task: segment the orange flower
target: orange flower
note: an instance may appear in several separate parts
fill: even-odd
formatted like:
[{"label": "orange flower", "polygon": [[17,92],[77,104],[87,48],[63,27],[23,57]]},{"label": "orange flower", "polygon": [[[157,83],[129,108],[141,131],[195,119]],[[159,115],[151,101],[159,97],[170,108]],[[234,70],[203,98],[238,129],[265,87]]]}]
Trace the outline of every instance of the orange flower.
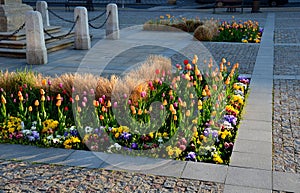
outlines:
[{"label": "orange flower", "polygon": [[45,91],[42,89],[40,89],[40,94],[43,95],[45,94]]},{"label": "orange flower", "polygon": [[20,91],[18,91],[18,97],[22,96],[22,92]]},{"label": "orange flower", "polygon": [[46,79],[43,79],[41,83],[42,83],[43,86],[45,86],[47,82]]},{"label": "orange flower", "polygon": [[39,106],[39,101],[37,99],[34,104],[36,105],[34,106]]},{"label": "orange flower", "polygon": [[176,122],[177,120],[177,116],[175,114],[173,118]]},{"label": "orange flower", "polygon": [[61,100],[61,95],[59,93],[56,98],[57,100]]},{"label": "orange flower", "polygon": [[142,115],[143,112],[140,108],[138,111],[138,115]]},{"label": "orange flower", "polygon": [[100,106],[99,105],[99,101],[93,100],[93,105],[96,107]]},{"label": "orange flower", "polygon": [[109,99],[106,106],[107,108],[111,107],[111,101]]},{"label": "orange flower", "polygon": [[225,82],[225,83],[227,86],[230,82],[230,77],[228,77]]},{"label": "orange flower", "polygon": [[58,100],[56,104],[57,107],[60,107],[61,105],[61,100]]},{"label": "orange flower", "polygon": [[99,116],[100,120],[104,120],[104,116],[102,115]]}]

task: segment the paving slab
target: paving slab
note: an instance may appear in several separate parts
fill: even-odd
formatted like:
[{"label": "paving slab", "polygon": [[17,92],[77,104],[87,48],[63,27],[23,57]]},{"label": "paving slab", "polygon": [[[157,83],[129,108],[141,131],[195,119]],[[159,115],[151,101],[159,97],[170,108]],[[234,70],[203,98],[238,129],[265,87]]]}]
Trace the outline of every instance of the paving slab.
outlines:
[{"label": "paving slab", "polygon": [[107,159],[109,155],[101,152],[95,152],[82,150],[78,150],[74,152],[64,160],[56,163],[57,164],[72,166],[84,167],[89,168],[99,168],[102,163],[103,163],[105,159]]},{"label": "paving slab", "polygon": [[235,143],[233,149],[234,152],[254,153],[255,153],[267,156],[272,156],[272,142],[259,141],[255,141],[242,139],[238,139]]},{"label": "paving slab", "polygon": [[59,148],[41,148],[33,146],[25,145],[18,145],[0,144],[0,158],[3,159],[9,159],[22,160],[34,162],[45,163],[55,163],[64,160],[76,150],[61,149]]},{"label": "paving slab", "polygon": [[274,190],[290,192],[299,192],[300,190],[300,174],[297,174],[285,172],[280,172],[274,171],[273,174],[273,188]]},{"label": "paving slab", "polygon": [[260,169],[265,170],[272,171],[272,157],[268,155],[264,155],[256,153],[251,153],[239,152],[235,151],[232,155],[230,161],[230,166],[234,166],[238,167],[249,168]]},{"label": "paving slab", "polygon": [[[266,127],[265,126],[264,124],[260,124],[260,122],[256,124],[253,124],[257,122],[258,121],[252,121],[255,122],[248,127],[249,124],[242,122],[242,126],[239,128],[237,137],[240,139],[251,140],[256,141],[271,142],[272,140],[272,132],[271,128],[269,131],[260,128]],[[269,128],[273,126],[269,125]],[[266,122],[261,122],[264,123]]]},{"label": "paving slab", "polygon": [[245,119],[243,120],[242,120],[240,128],[242,128],[244,130],[252,130],[256,131],[257,130],[269,132],[272,132],[272,122],[270,121],[261,121]]},{"label": "paving slab", "polygon": [[268,189],[263,189],[247,187],[241,186],[229,185],[225,185],[224,190],[224,192],[222,193],[272,193],[272,190]]},{"label": "paving slab", "polygon": [[261,189],[266,189],[271,190],[272,188],[272,173],[271,171],[255,169],[249,169],[237,167],[231,167],[231,165],[228,169],[228,174],[225,183],[225,185],[231,185],[249,187]]},{"label": "paving slab", "polygon": [[226,165],[210,164],[206,163],[188,162],[187,161],[186,167],[185,167],[181,177],[183,178],[192,179],[197,179],[215,182],[224,183],[227,175],[228,166]]},{"label": "paving slab", "polygon": [[[245,115],[246,119],[249,120],[265,121],[272,121],[272,112],[261,112],[258,110],[254,111],[248,110]],[[267,109],[266,111],[268,111]]]}]

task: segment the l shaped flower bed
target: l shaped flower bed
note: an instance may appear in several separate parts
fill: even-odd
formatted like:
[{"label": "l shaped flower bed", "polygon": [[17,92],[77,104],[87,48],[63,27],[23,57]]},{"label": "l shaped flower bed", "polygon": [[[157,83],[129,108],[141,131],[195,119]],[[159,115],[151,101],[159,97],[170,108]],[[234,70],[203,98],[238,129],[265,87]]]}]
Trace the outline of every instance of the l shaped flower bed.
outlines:
[{"label": "l shaped flower bed", "polygon": [[166,16],[160,16],[160,18],[150,20],[146,22],[143,26],[143,30],[156,31],[163,31],[167,32],[174,31],[181,31],[190,33],[194,33],[193,34],[194,39],[202,41],[230,42],[257,43],[261,42],[261,37],[263,32],[263,28],[259,26],[259,22],[250,20],[244,21],[240,20],[236,21],[233,15],[231,21],[212,19],[188,18],[171,16],[170,14],[166,14]]},{"label": "l shaped flower bed", "polygon": [[185,59],[182,64],[176,64],[176,72],[172,74],[172,66],[170,60],[160,56],[151,56],[140,68],[129,73],[123,78],[113,76],[109,79],[88,74],[83,75],[65,74],[55,78],[47,77],[27,71],[0,74],[0,93],[1,97],[0,116],[0,143],[30,144],[46,147],[56,147],[108,152],[116,152],[135,155],[224,164],[228,164],[237,133],[248,89],[249,79],[239,76],[238,71],[238,64],[232,64],[223,59],[217,67],[212,61],[207,62],[206,67],[201,69],[196,55],[191,61]]}]

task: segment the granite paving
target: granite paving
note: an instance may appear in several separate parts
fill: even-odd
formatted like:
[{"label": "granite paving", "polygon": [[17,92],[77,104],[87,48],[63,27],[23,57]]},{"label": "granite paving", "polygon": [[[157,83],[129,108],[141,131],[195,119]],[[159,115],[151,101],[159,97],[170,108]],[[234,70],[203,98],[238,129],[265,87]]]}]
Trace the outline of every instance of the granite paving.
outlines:
[{"label": "granite paving", "polygon": [[274,75],[300,75],[300,45],[298,46],[289,46],[275,45],[274,50]]},{"label": "granite paving", "polygon": [[289,172],[296,173],[300,173],[300,108],[300,80],[274,80],[274,102],[273,125],[273,169],[276,171]]},{"label": "granite paving", "polygon": [[198,180],[180,179],[173,177],[167,177],[125,172],[105,170],[103,169],[92,169],[66,166],[42,164],[37,164],[25,162],[20,162],[8,160],[0,160],[0,190],[7,192],[104,192],[139,192],[143,193],[168,192],[183,192],[220,193],[224,191],[224,184],[220,183],[202,181]]}]

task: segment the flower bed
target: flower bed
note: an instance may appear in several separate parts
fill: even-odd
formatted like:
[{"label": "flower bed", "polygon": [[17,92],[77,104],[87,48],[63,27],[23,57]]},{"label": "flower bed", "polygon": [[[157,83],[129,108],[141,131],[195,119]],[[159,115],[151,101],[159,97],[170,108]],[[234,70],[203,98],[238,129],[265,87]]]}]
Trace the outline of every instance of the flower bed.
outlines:
[{"label": "flower bed", "polygon": [[[0,77],[1,94],[0,119],[0,142],[32,144],[48,147],[58,147],[109,152],[117,152],[135,155],[141,155],[174,159],[228,164],[234,143],[248,87],[249,80],[238,75],[238,64],[232,65],[223,58],[219,67],[214,68],[212,61],[208,62],[208,68],[200,70],[195,56],[192,61],[185,60],[182,65],[176,64],[177,70],[176,74],[171,74],[169,66],[164,66],[157,62],[158,66],[151,67],[146,65],[137,71],[121,80],[114,77],[110,80],[99,77],[94,80],[88,76],[89,84],[85,84],[82,77],[75,81],[75,76],[64,75],[53,80],[38,76],[31,72],[3,73]],[[147,78],[136,87],[139,78],[138,74]],[[126,90],[131,84],[127,81],[131,77],[132,89]],[[158,58],[160,62],[166,59]],[[77,87],[73,85],[83,84]]]},{"label": "flower bed", "polygon": [[159,31],[182,31],[187,32],[194,33],[194,38],[201,41],[209,41],[228,42],[259,43],[263,32],[263,28],[259,27],[258,22],[250,20],[246,21],[236,21],[233,16],[231,21],[221,21],[213,19],[207,20],[209,19],[201,20],[198,18],[194,19],[180,18],[176,18],[166,13],[166,17],[162,16],[158,19],[154,20],[150,20],[145,23],[143,27],[144,30]]}]

